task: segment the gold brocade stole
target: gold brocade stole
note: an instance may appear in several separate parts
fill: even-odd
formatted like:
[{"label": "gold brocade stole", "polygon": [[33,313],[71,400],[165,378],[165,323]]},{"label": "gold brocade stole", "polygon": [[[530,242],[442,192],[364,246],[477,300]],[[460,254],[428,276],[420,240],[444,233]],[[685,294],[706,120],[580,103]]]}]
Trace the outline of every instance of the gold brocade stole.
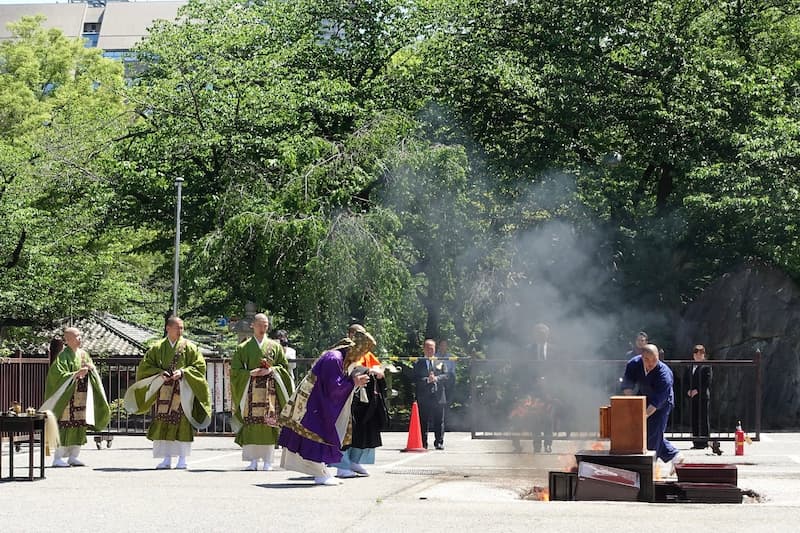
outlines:
[{"label": "gold brocade stole", "polygon": [[278,427],[278,423],[277,398],[274,378],[271,376],[258,376],[251,379],[249,388],[247,392],[248,397],[245,407],[244,418],[245,424],[265,424],[274,427]]},{"label": "gold brocade stole", "polygon": [[[160,387],[156,404],[156,410],[155,419],[171,424],[178,424],[183,414],[180,395],[180,381],[173,381],[164,384]],[[186,346],[186,340],[182,338],[176,346],[175,354],[169,368],[169,372],[174,372],[178,359],[183,352]]]},{"label": "gold brocade stole", "polygon": [[[245,424],[264,424],[274,427],[278,427],[278,405],[274,375],[253,377],[250,381],[247,393],[247,400],[244,408],[243,417]],[[266,349],[269,345],[265,338],[264,345],[260,348],[262,355],[272,366],[273,360],[270,354],[266,354]]]},{"label": "gold brocade stole", "polygon": [[[68,428],[81,427],[86,426],[86,409],[88,382],[88,376],[75,379],[76,383],[75,390],[68,405],[66,405],[58,423],[60,427]],[[80,355],[80,368],[83,368],[86,363],[86,352],[79,349],[76,355]]]}]

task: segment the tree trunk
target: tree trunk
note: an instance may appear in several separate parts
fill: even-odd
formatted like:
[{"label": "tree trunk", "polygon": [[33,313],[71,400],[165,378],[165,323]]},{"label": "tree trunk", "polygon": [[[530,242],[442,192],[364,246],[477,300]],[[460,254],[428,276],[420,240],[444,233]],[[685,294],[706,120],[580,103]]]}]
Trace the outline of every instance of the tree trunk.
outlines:
[{"label": "tree trunk", "polygon": [[669,163],[663,163],[660,167],[660,172],[657,186],[656,199],[656,209],[658,214],[662,214],[666,209],[669,197],[672,194],[674,186],[673,181],[673,166]]},{"label": "tree trunk", "polygon": [[20,234],[18,241],[9,259],[3,266],[4,268],[9,269],[15,267],[18,263],[20,259],[21,253],[27,237],[26,229],[23,229]]},{"label": "tree trunk", "polygon": [[440,319],[440,308],[438,302],[427,297],[424,304],[426,309],[427,315],[425,330],[425,339],[438,339],[440,330],[439,331]]}]

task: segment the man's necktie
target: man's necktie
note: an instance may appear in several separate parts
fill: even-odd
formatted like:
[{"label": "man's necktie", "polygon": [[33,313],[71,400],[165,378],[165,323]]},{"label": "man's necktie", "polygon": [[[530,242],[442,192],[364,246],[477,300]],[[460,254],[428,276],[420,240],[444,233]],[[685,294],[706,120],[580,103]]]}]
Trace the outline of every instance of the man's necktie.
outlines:
[{"label": "man's necktie", "polygon": [[[429,374],[434,371],[434,369],[433,364],[431,359],[427,359],[427,366]],[[434,381],[431,385],[431,391],[432,393],[436,393],[438,389],[438,383]]]}]

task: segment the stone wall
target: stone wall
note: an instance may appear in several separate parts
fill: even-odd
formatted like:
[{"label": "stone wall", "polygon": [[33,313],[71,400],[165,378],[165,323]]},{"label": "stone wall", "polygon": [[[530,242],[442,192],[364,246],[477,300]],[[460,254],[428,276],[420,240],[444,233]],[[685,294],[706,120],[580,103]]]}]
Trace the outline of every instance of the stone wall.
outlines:
[{"label": "stone wall", "polygon": [[[762,404],[762,429],[800,428],[800,313],[800,288],[783,272],[772,266],[760,264],[747,264],[713,282],[695,301],[688,305],[676,332],[676,354],[683,354],[689,359],[693,344],[704,344],[711,359],[750,359],[757,350],[761,350],[763,377]],[[752,385],[753,375],[719,369],[715,374],[712,393],[712,416],[719,415],[726,425],[754,406],[743,404],[745,393]]]}]

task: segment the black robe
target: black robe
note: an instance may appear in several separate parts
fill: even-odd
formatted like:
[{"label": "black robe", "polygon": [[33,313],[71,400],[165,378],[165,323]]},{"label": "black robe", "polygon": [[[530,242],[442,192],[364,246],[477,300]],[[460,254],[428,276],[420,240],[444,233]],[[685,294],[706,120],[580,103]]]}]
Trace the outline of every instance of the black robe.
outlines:
[{"label": "black robe", "polygon": [[389,422],[388,413],[386,409],[385,398],[387,388],[385,379],[372,376],[365,387],[368,403],[360,401],[360,393],[355,393],[352,404],[352,447],[364,449],[382,447],[381,430],[388,428]]}]

